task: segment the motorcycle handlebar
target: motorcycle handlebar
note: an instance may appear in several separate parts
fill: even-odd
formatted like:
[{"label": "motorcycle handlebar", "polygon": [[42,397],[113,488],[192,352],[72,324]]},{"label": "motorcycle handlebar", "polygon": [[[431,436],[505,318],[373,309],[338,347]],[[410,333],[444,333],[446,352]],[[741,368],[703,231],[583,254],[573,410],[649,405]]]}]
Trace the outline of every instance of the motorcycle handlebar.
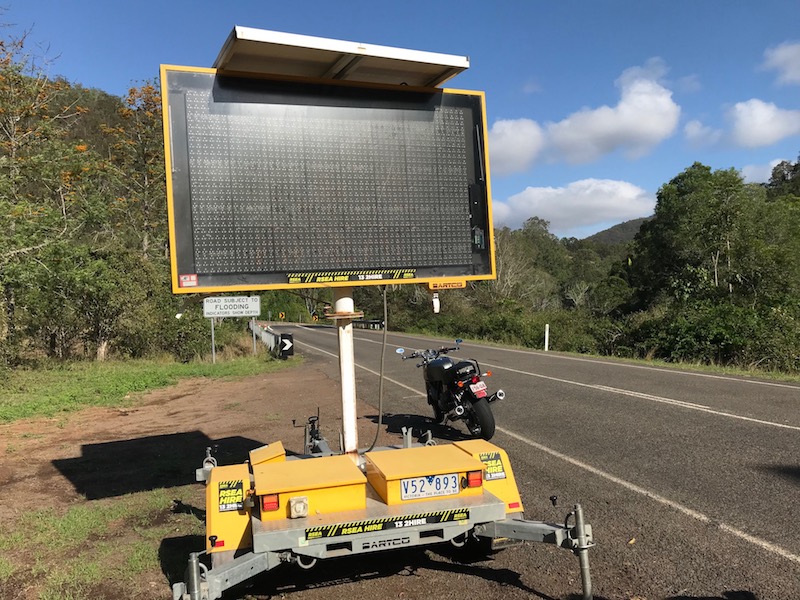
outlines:
[{"label": "motorcycle handlebar", "polygon": [[[415,351],[407,356],[401,356],[402,360],[406,360],[414,358],[423,358],[423,361],[431,360],[442,354],[446,354],[452,351],[460,350],[460,347],[442,347],[438,349],[428,349],[419,351]],[[421,367],[424,362],[417,365]]]}]

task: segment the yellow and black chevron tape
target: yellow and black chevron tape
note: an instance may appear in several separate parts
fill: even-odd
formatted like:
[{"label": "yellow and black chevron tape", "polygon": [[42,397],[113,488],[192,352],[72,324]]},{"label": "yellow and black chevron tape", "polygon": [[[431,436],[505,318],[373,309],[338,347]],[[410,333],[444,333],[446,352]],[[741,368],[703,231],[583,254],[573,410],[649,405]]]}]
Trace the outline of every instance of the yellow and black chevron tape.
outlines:
[{"label": "yellow and black chevron tape", "polygon": [[357,521],[307,528],[305,532],[306,540],[337,537],[382,531],[390,529],[398,529],[428,524],[451,522],[465,522],[469,520],[469,509],[464,509],[440,511],[369,520]]}]

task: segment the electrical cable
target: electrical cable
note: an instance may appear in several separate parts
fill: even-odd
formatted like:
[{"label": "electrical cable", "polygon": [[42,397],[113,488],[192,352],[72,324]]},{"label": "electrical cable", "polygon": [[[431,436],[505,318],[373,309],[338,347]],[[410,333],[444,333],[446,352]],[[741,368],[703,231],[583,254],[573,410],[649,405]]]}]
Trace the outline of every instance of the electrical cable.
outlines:
[{"label": "electrical cable", "polygon": [[371,445],[365,452],[372,451],[376,444],[382,427],[383,408],[384,376],[385,352],[387,344],[388,320],[387,295],[387,291],[388,285],[383,285],[383,335],[381,353],[379,385],[378,420],[374,439]]}]

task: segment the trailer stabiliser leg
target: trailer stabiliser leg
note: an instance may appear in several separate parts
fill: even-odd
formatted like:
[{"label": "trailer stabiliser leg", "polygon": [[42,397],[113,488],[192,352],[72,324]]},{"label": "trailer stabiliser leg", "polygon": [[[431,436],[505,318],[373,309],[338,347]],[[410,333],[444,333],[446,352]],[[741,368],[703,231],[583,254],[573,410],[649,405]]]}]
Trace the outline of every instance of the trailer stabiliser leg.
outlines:
[{"label": "trailer stabiliser leg", "polygon": [[187,569],[187,590],[190,600],[200,600],[201,596],[200,581],[201,581],[200,572],[200,566],[199,553],[195,552],[190,554]]},{"label": "trailer stabiliser leg", "polygon": [[[505,538],[538,542],[552,544],[573,551],[579,560],[583,596],[583,600],[592,600],[592,586],[588,555],[588,550],[594,546],[591,525],[585,522],[582,507],[577,503],[567,517],[563,526],[537,521],[530,521],[522,519],[507,519],[476,525],[474,533],[479,536],[493,538]],[[574,527],[569,526],[570,517],[576,518]]]},{"label": "trailer stabiliser leg", "polygon": [[574,550],[578,558],[579,562],[583,593],[583,600],[592,600],[592,586],[588,555],[588,551],[592,544],[587,541],[586,525],[584,519],[583,510],[580,504],[576,504],[574,508],[575,522],[575,528],[577,539],[577,545]]}]

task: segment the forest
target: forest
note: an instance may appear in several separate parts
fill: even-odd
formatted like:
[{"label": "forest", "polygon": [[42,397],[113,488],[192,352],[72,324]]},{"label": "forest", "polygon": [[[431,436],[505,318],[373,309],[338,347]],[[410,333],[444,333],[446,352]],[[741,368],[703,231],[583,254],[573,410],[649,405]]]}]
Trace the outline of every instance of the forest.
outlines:
[{"label": "forest", "polygon": [[[797,374],[800,364],[800,159],[777,164],[767,184],[747,184],[735,169],[717,170],[695,162],[660,187],[654,216],[583,240],[557,238],[543,219],[530,218],[520,230],[495,230],[497,279],[442,293],[442,313],[432,314],[429,292],[417,285],[394,286],[387,290],[390,328],[543,348],[545,324],[550,325],[550,350],[723,366]],[[164,356],[187,362],[209,353],[209,321],[202,316],[202,296],[171,294],[160,91],[157,82],[143,82],[121,98],[48,76],[41,58],[28,53],[23,39],[0,39],[0,216],[4,225],[0,239],[0,372],[50,361]],[[262,317],[284,311],[290,320],[310,321],[331,298],[330,290],[313,290],[261,293]],[[370,318],[383,318],[382,289],[364,286],[355,290],[355,305]],[[233,318],[216,327],[219,346],[240,335],[245,322]]]}]

